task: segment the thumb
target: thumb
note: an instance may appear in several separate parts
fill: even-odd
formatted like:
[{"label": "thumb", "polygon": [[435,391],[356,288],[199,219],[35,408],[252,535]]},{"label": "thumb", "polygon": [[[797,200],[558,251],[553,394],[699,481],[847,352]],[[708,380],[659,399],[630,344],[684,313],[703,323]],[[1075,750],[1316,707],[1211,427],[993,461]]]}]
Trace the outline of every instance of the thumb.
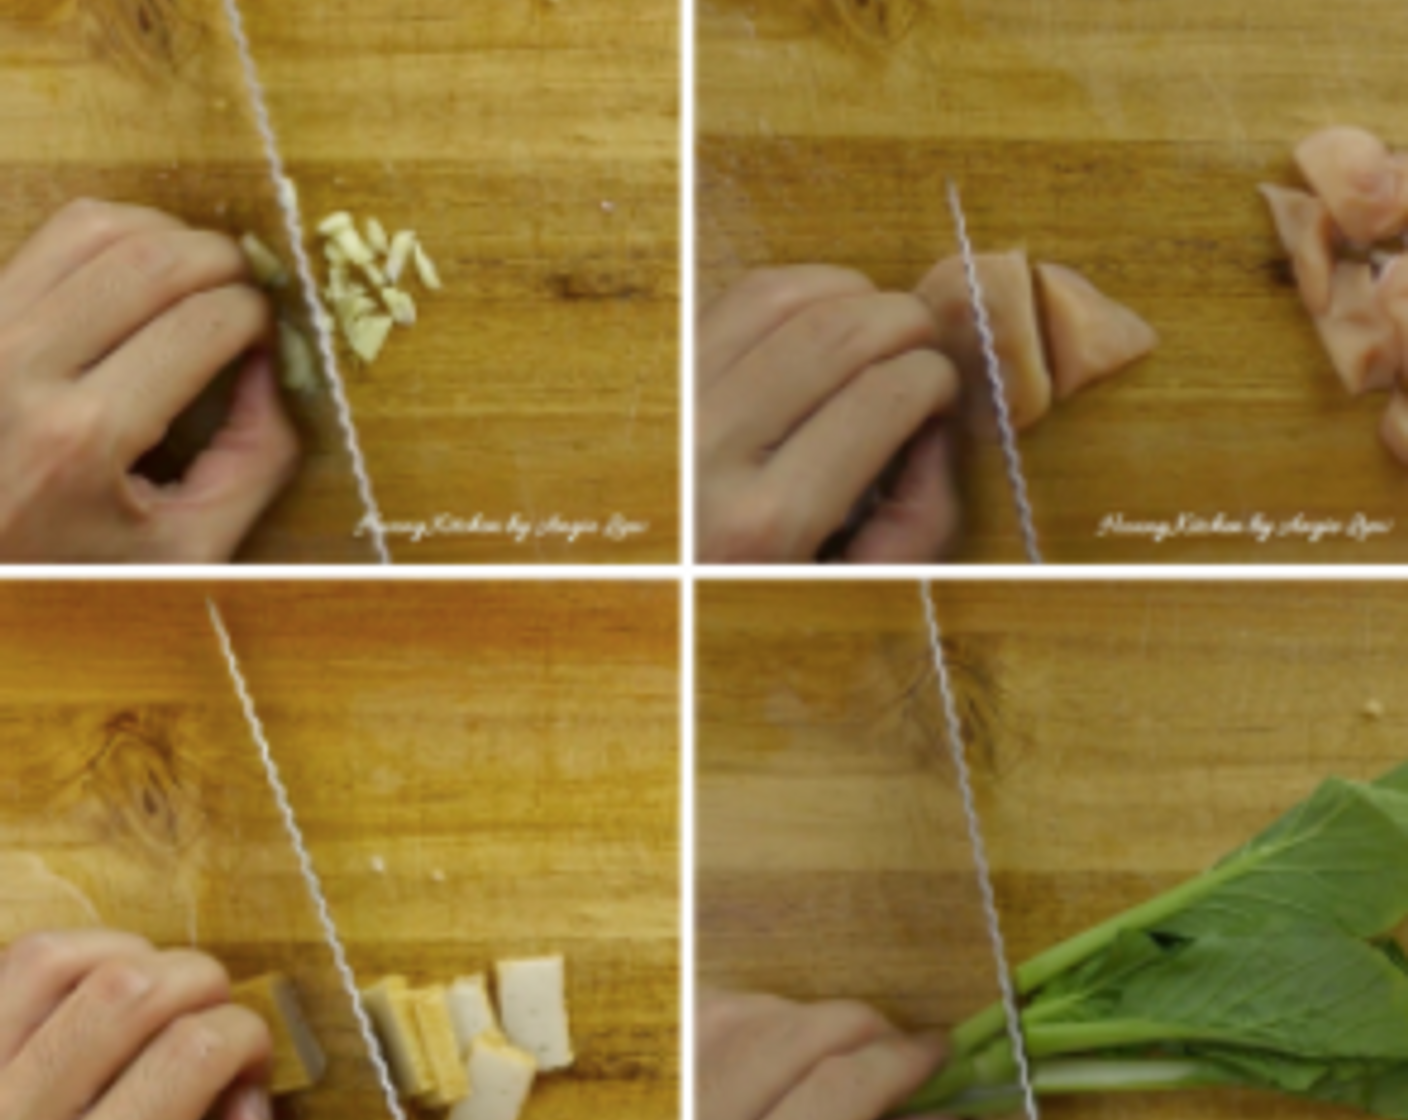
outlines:
[{"label": "thumb", "polygon": [[930,420],[910,443],[896,484],[876,507],[846,551],[846,561],[853,563],[919,563],[943,559],[956,543],[961,520],[961,507],[954,475],[954,437],[951,427],[941,420]]},{"label": "thumb", "polygon": [[194,462],[179,485],[161,491],[155,509],[166,551],[172,560],[199,563],[227,562],[257,521],[292,479],[300,458],[299,438],[280,398],[271,355],[262,350],[248,358],[235,389],[228,419],[209,446]]}]

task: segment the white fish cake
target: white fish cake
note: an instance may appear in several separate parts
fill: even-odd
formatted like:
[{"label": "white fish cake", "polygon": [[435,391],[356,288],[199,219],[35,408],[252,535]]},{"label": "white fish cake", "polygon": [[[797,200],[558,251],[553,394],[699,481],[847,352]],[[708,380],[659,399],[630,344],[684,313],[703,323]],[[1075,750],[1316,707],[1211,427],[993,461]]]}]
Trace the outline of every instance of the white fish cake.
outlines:
[{"label": "white fish cake", "polygon": [[482,973],[456,979],[448,988],[447,997],[451,1017],[462,1055],[468,1055],[471,1045],[485,1032],[497,1032],[500,1028],[488,991],[486,978]]},{"label": "white fish cake", "polygon": [[450,1112],[448,1120],[518,1120],[529,1098],[537,1073],[536,1064],[532,1055],[489,1033],[481,1036],[473,1045],[467,1063],[467,1070],[471,1088],[470,1095]]},{"label": "white fish cake", "polygon": [[571,1044],[568,1011],[566,1004],[564,960],[560,955],[540,958],[499,961],[495,966],[501,1019],[505,1033],[514,1044],[532,1054],[541,1072],[568,1068],[575,1060]]}]

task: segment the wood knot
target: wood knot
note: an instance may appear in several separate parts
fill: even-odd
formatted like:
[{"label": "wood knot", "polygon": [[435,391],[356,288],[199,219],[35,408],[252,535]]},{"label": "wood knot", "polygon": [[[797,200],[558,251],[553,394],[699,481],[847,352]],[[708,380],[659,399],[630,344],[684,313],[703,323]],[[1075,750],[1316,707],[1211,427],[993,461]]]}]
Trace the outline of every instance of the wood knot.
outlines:
[{"label": "wood knot", "polygon": [[[969,765],[975,771],[999,777],[1005,766],[999,750],[999,743],[1012,735],[1005,718],[1005,698],[998,655],[991,647],[965,637],[944,637],[944,650]],[[926,644],[910,692],[916,703],[912,711],[921,739],[920,748],[927,752],[940,752],[932,757],[948,757],[947,728],[931,653]]]},{"label": "wood knot", "polygon": [[183,773],[181,758],[172,741],[170,721],[158,712],[121,711],[103,726],[103,743],[89,764],[86,779],[87,793],[101,803],[106,824],[119,839],[152,852],[177,855],[187,850],[200,834],[203,818],[199,802]]},{"label": "wood knot", "polygon": [[831,14],[838,28],[851,43],[872,48],[888,48],[903,42],[913,30],[919,16],[923,0],[827,0]]},{"label": "wood knot", "polygon": [[547,278],[548,287],[556,299],[569,302],[611,301],[641,298],[649,293],[640,278],[623,273],[619,270],[602,265],[585,264],[568,271],[554,273]]},{"label": "wood knot", "polygon": [[191,58],[201,33],[201,25],[182,10],[181,0],[81,0],[82,13],[90,47],[99,58],[110,61],[132,76],[153,79],[179,74],[184,61]]}]

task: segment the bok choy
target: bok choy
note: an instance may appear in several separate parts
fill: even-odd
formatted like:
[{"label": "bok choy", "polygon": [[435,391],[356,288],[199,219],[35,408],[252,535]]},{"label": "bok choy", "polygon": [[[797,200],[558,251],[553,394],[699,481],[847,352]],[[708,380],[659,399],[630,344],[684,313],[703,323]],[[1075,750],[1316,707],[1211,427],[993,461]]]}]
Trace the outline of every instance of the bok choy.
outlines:
[{"label": "bok choy", "polygon": [[[1218,1086],[1266,1089],[1355,1107],[1388,1120],[1408,1120],[1408,958],[1393,935],[1408,915],[1408,765],[1369,783],[1331,779],[1271,827],[1202,875],[1040,954],[1014,970],[1013,979],[1021,1004],[1021,1026],[1038,1095],[1166,1090]],[[1003,1009],[998,1003],[956,1028],[951,1061],[896,1114],[930,1112],[964,1119],[1020,1111],[1022,1096]]]}]

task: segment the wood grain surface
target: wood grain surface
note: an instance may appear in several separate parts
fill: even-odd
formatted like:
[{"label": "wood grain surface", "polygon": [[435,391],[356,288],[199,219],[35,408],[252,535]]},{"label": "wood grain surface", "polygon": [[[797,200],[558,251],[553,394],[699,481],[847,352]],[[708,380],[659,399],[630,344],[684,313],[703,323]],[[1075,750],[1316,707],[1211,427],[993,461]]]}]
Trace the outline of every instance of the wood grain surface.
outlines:
[{"label": "wood grain surface", "polygon": [[[365,371],[342,355],[351,401],[383,515],[396,524],[450,518],[607,523],[616,513],[637,526],[618,541],[599,530],[570,543],[551,527],[520,542],[508,531],[391,540],[398,562],[670,562],[678,555],[678,5],[671,0],[298,0],[246,0],[242,5],[283,151],[310,221],[341,208],[417,230],[441,267],[447,291],[423,300],[419,328],[397,334],[380,363]],[[5,0],[0,12],[0,257],[5,257],[66,200],[86,194],[163,207],[196,224],[238,232],[251,228],[288,252],[219,0]],[[301,407],[308,455],[303,476],[244,551],[251,560],[368,562],[370,543],[354,534],[362,515],[339,433],[325,399]]]},{"label": "wood grain surface", "polygon": [[[967,584],[939,587],[936,603],[964,722],[976,796],[1010,955],[1017,961],[1192,876],[1272,822],[1330,775],[1370,778],[1403,761],[1408,717],[1398,686],[1408,654],[1408,585]],[[872,1001],[907,1025],[950,1025],[997,995],[939,708],[918,590],[912,584],[706,584],[699,593],[698,973],[701,983],[768,990],[798,998],[854,997]],[[1324,1120],[1357,1115],[1266,1095],[1206,1094],[1050,1102],[1047,1116],[1104,1120]],[[1385,709],[1379,720],[1365,714],[1374,699]]]},{"label": "wood grain surface", "polygon": [[[565,953],[577,1066],[540,1082],[527,1115],[535,1120],[589,1116],[658,1120],[678,1116],[678,610],[676,589],[657,584],[347,584],[214,587],[353,967],[363,979],[400,971],[416,982],[446,981],[510,955]],[[103,923],[134,929],[166,945],[198,943],[243,977],[278,968],[294,976],[332,1062],[327,1084],[288,1103],[285,1116],[306,1119],[383,1115],[364,1055],[207,619],[202,585],[12,585],[0,588],[0,944],[35,926]]]},{"label": "wood grain surface", "polygon": [[[1295,181],[1289,150],[1306,133],[1332,123],[1359,123],[1401,146],[1408,144],[1400,111],[1405,89],[1401,11],[1391,0],[1336,5],[1296,0],[701,0],[699,7],[699,280],[704,298],[756,266],[827,262],[858,268],[886,287],[910,290],[935,261],[956,251],[945,181],[960,184],[974,242],[981,251],[1026,247],[1035,258],[1069,264],[1150,319],[1164,340],[1154,359],[1059,406],[1021,442],[1038,522],[1050,560],[1073,562],[1398,562],[1408,559],[1408,475],[1379,447],[1376,432],[1385,397],[1352,400],[1341,390],[1300,307],[1256,184]],[[1022,553],[999,454],[989,445],[964,454],[969,528],[961,560],[1020,562]],[[1288,534],[1261,544],[1244,533],[1190,532],[1158,545],[1147,536],[1097,536],[1107,514],[1142,522],[1219,514],[1248,521],[1257,512]],[[1313,544],[1293,524],[1296,515],[1341,522],[1337,535]],[[1364,542],[1349,535],[1356,514],[1393,528]]]}]

